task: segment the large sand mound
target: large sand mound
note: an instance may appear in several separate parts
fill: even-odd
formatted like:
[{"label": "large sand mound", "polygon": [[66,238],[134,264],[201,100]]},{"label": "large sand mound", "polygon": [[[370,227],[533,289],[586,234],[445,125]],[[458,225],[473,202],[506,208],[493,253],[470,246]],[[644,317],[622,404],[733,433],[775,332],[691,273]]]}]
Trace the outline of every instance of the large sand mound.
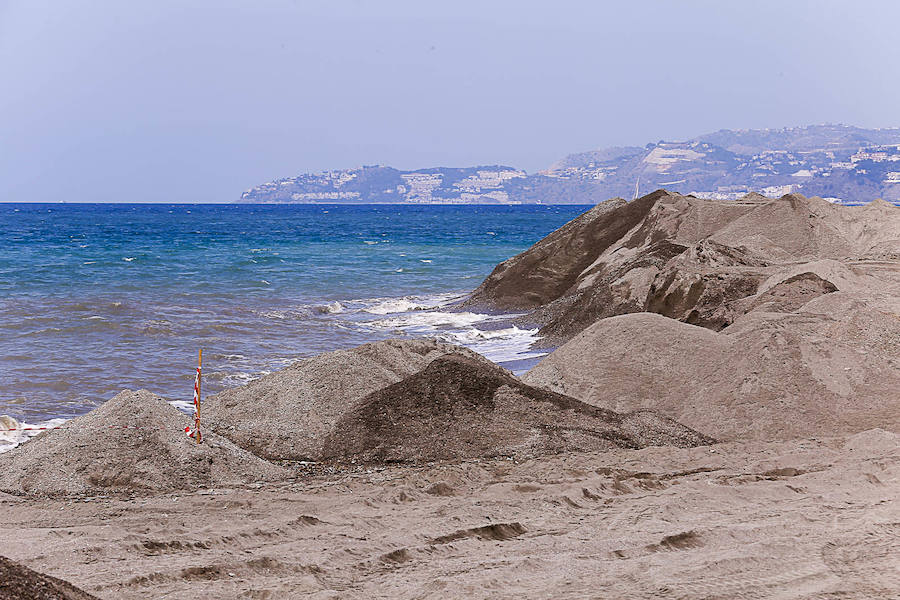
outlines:
[{"label": "large sand mound", "polygon": [[0,556],[0,600],[97,600],[96,597],[62,580],[42,574]]},{"label": "large sand mound", "polygon": [[833,204],[820,198],[807,198],[799,194],[791,194],[764,204],[735,220],[714,234],[713,239],[728,245],[742,245],[774,259],[799,260],[895,257],[900,249],[900,210],[879,199],[867,205],[850,207]]},{"label": "large sand mound", "polygon": [[[753,209],[754,203],[705,201],[660,190],[631,202],[615,199],[602,203],[544,238],[524,252],[499,264],[464,304],[517,310],[537,308],[593,284],[595,279],[604,279],[607,263],[618,269],[625,263],[637,261],[633,268],[641,268],[641,254],[655,254],[668,258],[681,252],[687,245],[702,240],[732,220]],[[662,240],[668,242],[666,249],[657,247]],[[607,260],[615,254],[614,261]]]},{"label": "large sand mound", "polygon": [[487,361],[475,353],[455,345],[420,339],[375,342],[350,349],[326,353],[299,361],[287,368],[262,378],[242,387],[228,390],[207,399],[204,405],[204,419],[212,429],[253,453],[267,458],[293,460],[314,460],[319,457],[325,437],[339,417],[351,409],[366,395],[396,382],[420,370],[436,358],[449,353],[456,353]]},{"label": "large sand mound", "polygon": [[247,452],[215,434],[204,435],[203,442],[198,445],[183,430],[192,423],[189,418],[157,396],[145,390],[134,392],[125,390],[91,412],[68,422],[60,429],[49,431],[15,449],[0,455],[0,489],[11,493],[66,494],[97,492],[134,492],[141,493],[195,489],[276,479],[287,475],[286,471]]},{"label": "large sand mound", "polygon": [[325,443],[325,458],[369,462],[408,461],[414,462],[500,456],[524,457],[575,450],[605,450],[618,447],[637,448],[653,445],[693,446],[711,443],[711,439],[673,421],[647,411],[624,415],[585,404],[569,397],[524,385],[502,368],[459,355],[448,355],[434,361],[422,371],[367,397],[355,408],[338,421]]},{"label": "large sand mound", "polygon": [[849,433],[877,427],[900,432],[900,320],[895,314],[838,291],[812,300],[795,313],[751,312],[719,334],[654,314],[640,313],[602,319],[556,350],[523,377],[524,382],[562,393],[595,405],[619,411],[652,409],[719,439],[777,439]]},{"label": "large sand mound", "polygon": [[[464,304],[488,306],[506,310],[532,309],[530,319],[541,324],[541,333],[551,345],[567,339],[602,318],[636,312],[653,312],[716,330],[722,330],[755,305],[741,301],[759,293],[762,285],[785,271],[811,272],[824,280],[817,293],[814,285],[796,285],[783,309],[791,312],[803,304],[798,301],[847,287],[854,277],[844,277],[840,283],[812,269],[802,269],[802,264],[829,261],[864,271],[857,261],[896,261],[900,256],[900,210],[880,200],[862,207],[844,207],[794,194],[775,200],[750,197],[734,202],[706,200],[660,190],[628,203],[604,203],[541,240],[531,248],[499,265]],[[829,271],[838,274],[833,264]]]}]

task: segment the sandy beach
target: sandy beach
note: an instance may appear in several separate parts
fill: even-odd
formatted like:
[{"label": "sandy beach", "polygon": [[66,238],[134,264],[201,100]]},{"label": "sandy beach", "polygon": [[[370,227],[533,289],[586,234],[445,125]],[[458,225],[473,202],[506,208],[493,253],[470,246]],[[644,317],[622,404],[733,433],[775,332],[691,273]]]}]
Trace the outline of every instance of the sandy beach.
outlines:
[{"label": "sandy beach", "polygon": [[900,448],[897,435],[875,430],[847,437],[774,443],[735,443],[690,449],[651,448],[645,450],[571,454],[521,462],[494,460],[414,467],[377,468],[327,477],[305,477],[278,484],[131,498],[92,496],[56,500],[1,497],[4,520],[0,533],[5,555],[32,568],[66,580],[101,598],[440,598],[444,597],[537,598],[896,598],[900,588],[900,505]]}]

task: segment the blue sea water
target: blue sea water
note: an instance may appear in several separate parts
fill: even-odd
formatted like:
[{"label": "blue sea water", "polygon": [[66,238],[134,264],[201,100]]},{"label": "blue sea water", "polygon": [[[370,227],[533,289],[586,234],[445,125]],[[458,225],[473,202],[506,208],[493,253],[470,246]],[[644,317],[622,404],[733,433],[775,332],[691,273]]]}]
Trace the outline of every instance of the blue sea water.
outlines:
[{"label": "blue sea water", "polygon": [[218,205],[0,204],[0,412],[32,423],[81,415],[123,389],[146,388],[182,405],[190,401],[197,349],[204,348],[204,393],[211,394],[286,366],[298,358],[399,335],[425,335],[465,344],[498,361],[515,361],[535,356],[528,348],[535,332],[508,326],[489,327],[496,316],[441,310],[476,287],[497,263],[519,252],[588,208],[583,206]]}]

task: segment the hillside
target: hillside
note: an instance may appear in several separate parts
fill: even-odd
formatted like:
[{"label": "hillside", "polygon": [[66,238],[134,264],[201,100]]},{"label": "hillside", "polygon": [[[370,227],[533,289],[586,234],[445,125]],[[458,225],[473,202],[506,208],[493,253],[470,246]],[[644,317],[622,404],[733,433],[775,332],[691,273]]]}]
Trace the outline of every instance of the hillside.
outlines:
[{"label": "hillside", "polygon": [[460,168],[432,168],[404,171],[385,166],[368,166],[292,176],[257,185],[242,194],[239,203],[263,203],[560,204],[594,204],[611,196],[632,199],[657,188],[721,200],[735,200],[752,191],[773,197],[795,192],[852,204],[878,197],[900,202],[900,129],[866,129],[842,125],[818,125],[805,127],[756,130],[723,130],[683,141],[659,141],[642,146],[612,147],[568,155],[540,173],[530,174],[514,167],[495,165]]},{"label": "hillside", "polygon": [[554,203],[573,204],[591,204],[600,201],[602,191],[588,181],[570,181],[547,175],[527,175],[524,171],[505,166],[494,165],[463,168],[437,168],[403,171],[384,166],[370,166],[295,176],[262,184],[242,193],[240,203],[284,203],[371,204],[394,203],[429,204],[539,204],[552,197]]}]

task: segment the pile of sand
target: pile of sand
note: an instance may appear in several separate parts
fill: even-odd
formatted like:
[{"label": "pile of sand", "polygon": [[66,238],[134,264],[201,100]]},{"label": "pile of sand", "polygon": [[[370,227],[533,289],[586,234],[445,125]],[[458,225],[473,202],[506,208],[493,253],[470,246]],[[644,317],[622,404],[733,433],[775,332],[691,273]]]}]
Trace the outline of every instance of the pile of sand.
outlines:
[{"label": "pile of sand", "polygon": [[125,390],[90,413],[67,422],[62,428],[49,431],[0,456],[0,489],[7,492],[51,495],[96,492],[154,492],[194,489],[277,479],[286,476],[287,472],[247,452],[215,434],[207,434],[200,445],[186,435],[184,428],[192,424],[188,417],[151,392]]},{"label": "pile of sand", "polygon": [[876,200],[866,205],[849,207],[834,204],[817,197],[807,198],[799,194],[790,194],[778,199],[762,204],[752,211],[735,220],[712,235],[713,239],[730,246],[742,245],[773,260],[792,261],[802,260],[860,258],[879,259],[895,257],[900,249],[900,210],[883,200]]},{"label": "pile of sand", "polygon": [[719,439],[778,439],[851,433],[877,427],[900,432],[900,317],[883,306],[875,307],[850,295],[839,292],[820,296],[793,313],[753,311],[719,333],[646,312],[606,318],[589,327],[547,357],[522,378],[527,383],[569,395],[591,404],[617,411],[651,409]]},{"label": "pile of sand", "polygon": [[0,556],[0,600],[97,600],[96,597],[62,580],[42,574]]},{"label": "pile of sand", "polygon": [[652,445],[692,446],[713,443],[711,439],[673,421],[648,411],[623,415],[586,404],[566,396],[525,385],[501,367],[460,355],[448,355],[435,360],[420,372],[366,397],[359,405],[339,419],[324,445],[324,457],[332,460],[371,462],[416,462],[502,456],[528,457],[569,451],[606,450],[614,448],[640,448]]},{"label": "pile of sand", "polygon": [[[757,308],[741,301],[758,293],[762,284],[787,269],[796,269],[799,263],[895,260],[900,256],[900,210],[880,200],[861,207],[845,207],[795,194],[772,200],[755,195],[736,202],[707,200],[660,190],[626,204],[619,201],[604,203],[536,243],[532,248],[500,264],[464,304],[511,310],[532,309],[530,319],[542,325],[540,333],[550,346],[565,340],[602,318],[636,312],[653,312],[716,330],[724,329],[744,312]],[[827,282],[819,286],[802,285],[803,290],[788,293],[808,300],[841,285],[820,273],[814,273]],[[797,299],[784,304],[790,311],[802,304]]]},{"label": "pile of sand", "polygon": [[367,394],[383,388],[419,371],[436,358],[449,353],[455,353],[486,361],[480,355],[459,346],[422,339],[389,340],[322,354],[295,363],[286,369],[273,373],[242,387],[228,390],[207,399],[204,404],[204,420],[212,430],[259,456],[285,460],[315,460],[319,458],[325,437],[340,417],[351,409]]},{"label": "pile of sand", "polygon": [[754,203],[708,201],[659,190],[628,203],[618,199],[604,202],[541,240],[524,252],[498,265],[488,278],[475,291],[466,303],[506,309],[536,308],[569,294],[585,284],[589,285],[600,275],[607,263],[615,263],[615,267],[640,257],[647,249],[664,240],[679,246],[682,252],[687,245],[704,239],[732,220],[752,210]]}]

